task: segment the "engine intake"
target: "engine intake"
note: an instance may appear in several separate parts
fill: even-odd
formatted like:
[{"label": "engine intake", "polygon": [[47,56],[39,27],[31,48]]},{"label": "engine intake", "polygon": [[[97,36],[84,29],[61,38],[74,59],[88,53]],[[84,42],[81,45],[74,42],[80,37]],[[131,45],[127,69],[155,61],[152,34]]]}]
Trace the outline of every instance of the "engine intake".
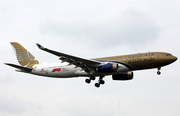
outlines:
[{"label": "engine intake", "polygon": [[98,67],[97,70],[98,72],[107,73],[116,72],[118,69],[118,64],[114,63],[110,64],[112,63],[109,63]]},{"label": "engine intake", "polygon": [[112,79],[115,80],[129,80],[133,79],[133,72],[129,71],[129,72],[122,73],[120,74],[112,75]]}]

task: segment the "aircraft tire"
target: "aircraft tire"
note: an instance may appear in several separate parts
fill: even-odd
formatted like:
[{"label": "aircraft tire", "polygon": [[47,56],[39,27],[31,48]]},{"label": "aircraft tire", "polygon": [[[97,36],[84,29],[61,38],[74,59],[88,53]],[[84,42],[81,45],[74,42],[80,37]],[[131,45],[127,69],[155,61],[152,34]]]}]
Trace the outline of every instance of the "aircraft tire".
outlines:
[{"label": "aircraft tire", "polygon": [[159,71],[156,73],[159,75],[162,73]]},{"label": "aircraft tire", "polygon": [[86,79],[85,82],[89,84],[91,81],[90,79]]},{"label": "aircraft tire", "polygon": [[95,80],[95,76],[92,75],[90,78],[91,80]]},{"label": "aircraft tire", "polygon": [[100,80],[99,84],[100,83],[101,84],[105,84],[105,81],[104,80]]},{"label": "aircraft tire", "polygon": [[96,88],[100,87],[100,84],[99,83],[95,83],[95,87],[98,87]]}]

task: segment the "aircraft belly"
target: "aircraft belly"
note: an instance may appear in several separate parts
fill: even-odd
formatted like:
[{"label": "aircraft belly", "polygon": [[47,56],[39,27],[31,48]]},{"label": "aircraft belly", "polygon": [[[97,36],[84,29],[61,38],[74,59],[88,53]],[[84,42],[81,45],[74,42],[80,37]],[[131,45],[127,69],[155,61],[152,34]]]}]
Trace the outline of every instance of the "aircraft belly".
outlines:
[{"label": "aircraft belly", "polygon": [[73,67],[65,67],[67,66],[63,67],[55,68],[49,70],[49,76],[58,77],[64,78],[62,77],[66,78],[69,77],[73,77],[77,75],[74,74],[77,70],[79,70]]},{"label": "aircraft belly", "polygon": [[70,66],[61,66],[47,67],[43,67],[39,66],[39,67],[34,68],[32,72],[30,73],[37,75],[51,77],[55,77],[59,78],[57,77],[64,78],[78,76],[74,73],[78,70],[79,70],[79,68],[75,68]]}]

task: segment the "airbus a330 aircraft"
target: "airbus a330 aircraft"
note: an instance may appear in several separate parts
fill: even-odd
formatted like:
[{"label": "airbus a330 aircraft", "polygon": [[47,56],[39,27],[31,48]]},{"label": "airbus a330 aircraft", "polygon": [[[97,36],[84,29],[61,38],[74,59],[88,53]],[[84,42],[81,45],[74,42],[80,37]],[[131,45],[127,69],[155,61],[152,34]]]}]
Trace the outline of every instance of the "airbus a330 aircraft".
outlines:
[{"label": "airbus a330 aircraft", "polygon": [[15,42],[11,42],[11,44],[15,50],[15,52],[17,59],[20,64],[21,65],[17,65],[9,63],[4,63],[17,69],[16,71],[37,75],[51,77],[60,78],[81,77],[89,77],[84,82],[89,83],[97,77],[99,77],[98,83],[94,83],[96,87],[100,87],[100,85],[105,83],[106,82],[102,79],[108,75],[112,75],[112,79],[115,80],[129,80],[133,79],[133,72],[131,71],[146,69],[157,68],[158,70],[157,74],[160,75],[160,69],[161,67],[172,63],[178,59],[174,56],[169,53],[161,52],[152,52],[142,53],[127,55],[111,57],[92,59],[91,60],[85,59],[70,55],[59,52],[46,48],[45,48],[39,44],[37,44],[38,48],[42,50],[52,54],[58,56],[61,61],[61,62],[53,64],[50,64],[42,63],[35,59],[35,57],[22,46],[19,43]]}]

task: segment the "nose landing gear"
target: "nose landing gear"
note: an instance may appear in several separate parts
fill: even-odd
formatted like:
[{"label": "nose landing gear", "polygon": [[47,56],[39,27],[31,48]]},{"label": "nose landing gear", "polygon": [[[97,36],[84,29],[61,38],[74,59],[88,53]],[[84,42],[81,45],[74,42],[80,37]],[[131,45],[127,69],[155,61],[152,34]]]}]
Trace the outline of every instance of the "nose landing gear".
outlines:
[{"label": "nose landing gear", "polygon": [[156,73],[159,75],[162,73],[159,71]]},{"label": "nose landing gear", "polygon": [[162,73],[160,71],[161,67],[158,67],[158,69],[157,74],[160,75]]}]

